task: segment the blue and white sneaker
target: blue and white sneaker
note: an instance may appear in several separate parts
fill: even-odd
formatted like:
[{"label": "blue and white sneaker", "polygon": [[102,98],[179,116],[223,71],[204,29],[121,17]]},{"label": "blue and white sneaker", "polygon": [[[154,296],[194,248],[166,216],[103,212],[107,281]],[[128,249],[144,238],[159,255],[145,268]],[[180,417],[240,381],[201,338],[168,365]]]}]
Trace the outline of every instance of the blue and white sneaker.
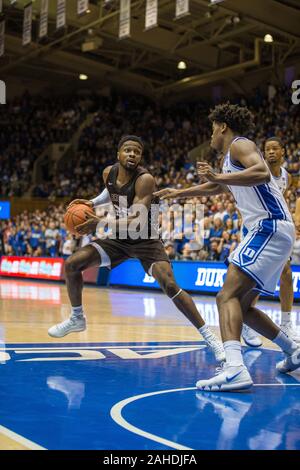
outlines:
[{"label": "blue and white sneaker", "polygon": [[243,365],[239,366],[229,366],[225,363],[223,363],[222,366],[216,369],[216,375],[210,379],[206,380],[200,380],[196,383],[196,387],[200,390],[205,391],[223,391],[242,390],[250,388],[253,384],[253,382],[247,368]]},{"label": "blue and white sneaker", "polygon": [[246,345],[247,345],[251,347],[258,347],[262,346],[262,341],[261,337],[257,335],[257,334],[254,330],[247,326],[248,325],[243,324],[242,333],[242,337]]},{"label": "blue and white sneaker", "polygon": [[64,321],[49,328],[48,332],[49,336],[57,338],[63,337],[70,333],[75,332],[80,332],[85,330],[86,328],[86,317],[84,316],[78,316],[72,315],[70,318]]},{"label": "blue and white sneaker", "polygon": [[299,347],[290,355],[286,355],[286,358],[275,365],[278,372],[282,373],[286,373],[291,372],[299,368],[300,366],[300,347]]}]

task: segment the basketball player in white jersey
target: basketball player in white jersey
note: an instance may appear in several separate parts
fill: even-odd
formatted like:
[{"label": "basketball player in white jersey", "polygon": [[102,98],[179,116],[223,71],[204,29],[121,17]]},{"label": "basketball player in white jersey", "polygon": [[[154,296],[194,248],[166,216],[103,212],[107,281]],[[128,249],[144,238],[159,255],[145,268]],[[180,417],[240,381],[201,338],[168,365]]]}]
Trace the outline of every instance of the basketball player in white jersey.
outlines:
[{"label": "basketball player in white jersey", "polygon": [[[276,137],[271,137],[266,140],[264,148],[264,152],[266,160],[272,175],[279,189],[285,198],[288,189],[291,185],[292,179],[291,175],[284,169],[282,165],[285,153],[284,145],[280,139]],[[293,329],[291,321],[291,312],[294,298],[292,274],[290,261],[289,259],[281,274],[280,281],[281,324],[280,328],[297,343],[300,344],[300,338],[296,331]],[[250,346],[259,347],[262,343],[260,337],[256,336],[256,333],[244,324],[242,334],[245,343]]]},{"label": "basketball player in white jersey", "polygon": [[209,116],[213,127],[211,146],[221,155],[223,165],[221,174],[217,174],[207,162],[198,162],[198,174],[208,182],[188,189],[179,190],[165,189],[155,194],[164,197],[193,197],[218,194],[229,190],[233,195],[248,233],[229,258],[229,267],[224,285],[216,298],[220,319],[220,328],[226,356],[226,361],[213,378],[205,380],[199,380],[196,385],[198,389],[207,391],[240,390],[250,388],[253,384],[252,379],[243,361],[240,339],[243,321],[249,326],[279,346],[286,355],[285,359],[277,364],[277,371],[283,373],[290,372],[300,367],[300,349],[294,341],[283,332],[268,316],[251,304],[259,291],[273,295],[282,271],[291,253],[295,238],[295,231],[290,212],[282,195],[272,177],[265,161],[254,143],[243,136],[249,131],[253,123],[252,115],[247,108],[227,103],[216,107]]}]

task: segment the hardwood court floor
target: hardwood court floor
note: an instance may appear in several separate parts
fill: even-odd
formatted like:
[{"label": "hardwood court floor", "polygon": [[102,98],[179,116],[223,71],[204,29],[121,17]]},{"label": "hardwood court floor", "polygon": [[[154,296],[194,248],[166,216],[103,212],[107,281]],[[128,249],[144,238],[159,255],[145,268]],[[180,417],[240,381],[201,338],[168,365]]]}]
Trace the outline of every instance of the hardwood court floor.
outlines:
[{"label": "hardwood court floor", "polygon": [[[85,332],[71,334],[64,338],[62,342],[70,342],[137,341],[197,341],[201,337],[197,331],[164,294],[151,291],[108,289],[101,289],[87,286],[84,290],[83,303],[89,326]],[[70,313],[70,307],[66,287],[62,284],[0,279],[0,327],[4,336],[5,342],[14,343],[22,342],[31,343],[41,342],[56,343],[57,339],[48,336],[47,331],[50,326],[67,318]],[[206,322],[219,334],[218,323],[218,315],[214,297],[197,295],[193,297],[200,312]],[[260,301],[260,308],[266,312],[276,323],[280,322],[280,306],[278,302]],[[300,325],[300,304],[295,304],[293,311],[293,323]],[[275,347],[272,343],[265,340],[265,345]]]},{"label": "hardwood court floor", "polygon": [[[0,417],[0,449],[36,449],[40,448],[85,449],[181,448],[173,434],[187,441],[186,448],[245,448],[265,448],[256,421],[251,419],[258,407],[263,419],[267,419],[266,436],[273,436],[273,448],[300,448],[300,443],[291,431],[295,429],[294,419],[298,419],[297,433],[299,437],[299,410],[296,406],[299,381],[291,377],[277,379],[274,374],[275,362],[281,357],[272,343],[264,341],[265,350],[245,350],[256,385],[255,393],[242,397],[232,394],[197,397],[196,403],[193,388],[196,380],[202,373],[208,376],[212,374],[215,366],[213,356],[204,347],[200,336],[166,296],[152,291],[105,289],[87,287],[84,291],[84,304],[89,326],[85,332],[72,334],[60,339],[49,338],[47,331],[48,327],[68,317],[70,310],[65,285],[0,279],[0,370],[3,374],[0,380]],[[182,418],[190,411],[192,417],[201,412],[201,418],[214,422],[207,412],[214,406],[218,417],[211,440],[204,434],[195,443],[195,428],[188,432],[182,423],[173,423],[174,428],[166,429],[168,439],[159,437],[149,414],[147,425],[153,426],[152,440],[136,436],[129,431],[121,429],[120,420],[115,410],[109,419],[109,411],[122,399],[158,389],[158,393],[179,388],[182,392],[175,399],[184,411]],[[218,333],[218,316],[214,297],[194,296],[196,305],[207,323]],[[246,417],[250,423],[245,435],[237,432],[235,441],[228,439],[223,413],[228,417],[228,409],[239,422]],[[276,323],[280,322],[280,303],[262,301],[259,305]],[[79,419],[89,419],[86,424],[87,441],[73,430],[81,428],[74,425],[73,420],[78,418],[79,411],[84,414]],[[99,441],[99,426],[104,426],[103,420],[95,421],[95,416],[100,416],[98,406],[105,417],[106,440]],[[292,321],[299,328],[300,323],[300,304],[294,306]],[[137,408],[134,420],[147,416],[147,409],[142,412]],[[159,410],[168,410],[170,400],[159,405]],[[278,409],[270,409],[269,399],[274,404],[282,403]],[[286,434],[289,438],[289,443],[283,443],[280,437]],[[48,434],[43,424],[45,419],[49,424]],[[157,399],[152,398],[154,407],[158,406]],[[182,435],[176,431],[182,425]],[[172,414],[169,410],[164,419]],[[262,410],[264,399],[266,408]],[[159,426],[164,429],[163,421]]]}]

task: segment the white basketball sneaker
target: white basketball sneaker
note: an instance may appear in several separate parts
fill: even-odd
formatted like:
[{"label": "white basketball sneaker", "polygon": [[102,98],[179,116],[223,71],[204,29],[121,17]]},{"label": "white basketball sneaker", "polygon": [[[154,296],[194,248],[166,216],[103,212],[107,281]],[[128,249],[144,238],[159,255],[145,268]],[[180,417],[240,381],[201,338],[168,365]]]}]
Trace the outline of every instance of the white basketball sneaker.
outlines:
[{"label": "white basketball sneaker", "polygon": [[277,371],[281,373],[286,373],[291,372],[299,368],[300,366],[300,347],[298,347],[292,354],[288,355],[287,354],[284,360],[277,363],[276,366]]},{"label": "white basketball sneaker", "polygon": [[242,390],[250,388],[253,384],[251,377],[247,369],[244,365],[238,366],[229,366],[224,362],[222,366],[216,369],[216,375],[210,379],[204,380],[200,380],[196,383],[196,387],[200,390],[207,391],[221,391]]},{"label": "white basketball sneaker", "polygon": [[248,346],[255,347],[260,347],[262,344],[262,339],[257,334],[254,330],[247,326],[248,325],[243,324],[242,333],[242,337],[244,341]]},{"label": "white basketball sneaker", "polygon": [[225,361],[225,353],[223,345],[221,341],[211,332],[210,332],[209,336],[205,336],[204,340],[206,344],[213,352],[217,362],[221,363],[221,362]]},{"label": "white basketball sneaker", "polygon": [[291,321],[290,321],[280,325],[280,329],[291,339],[298,344],[300,344],[300,337],[299,335],[293,326]]},{"label": "white basketball sneaker", "polygon": [[80,332],[85,330],[86,328],[86,317],[84,316],[78,316],[72,315],[70,318],[62,322],[51,327],[48,331],[49,336],[57,338],[60,338],[65,336],[70,333],[75,332]]}]

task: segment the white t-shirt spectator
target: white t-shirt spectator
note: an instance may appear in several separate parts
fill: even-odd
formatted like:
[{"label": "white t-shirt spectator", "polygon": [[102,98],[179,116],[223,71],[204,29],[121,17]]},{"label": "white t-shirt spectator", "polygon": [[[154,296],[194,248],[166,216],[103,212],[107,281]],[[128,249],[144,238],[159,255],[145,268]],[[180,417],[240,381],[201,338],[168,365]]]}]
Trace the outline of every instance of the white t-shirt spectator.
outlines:
[{"label": "white t-shirt spectator", "polygon": [[46,247],[48,248],[50,247],[55,246],[58,234],[59,234],[58,230],[56,229],[47,228],[45,232],[46,243]]},{"label": "white t-shirt spectator", "polygon": [[227,214],[226,210],[223,210],[225,211],[215,213],[214,216],[214,220],[218,218],[222,220],[224,223],[224,218]]},{"label": "white t-shirt spectator", "polygon": [[62,254],[68,256],[72,254],[74,249],[74,241],[71,239],[67,239],[63,244],[62,250]]}]

